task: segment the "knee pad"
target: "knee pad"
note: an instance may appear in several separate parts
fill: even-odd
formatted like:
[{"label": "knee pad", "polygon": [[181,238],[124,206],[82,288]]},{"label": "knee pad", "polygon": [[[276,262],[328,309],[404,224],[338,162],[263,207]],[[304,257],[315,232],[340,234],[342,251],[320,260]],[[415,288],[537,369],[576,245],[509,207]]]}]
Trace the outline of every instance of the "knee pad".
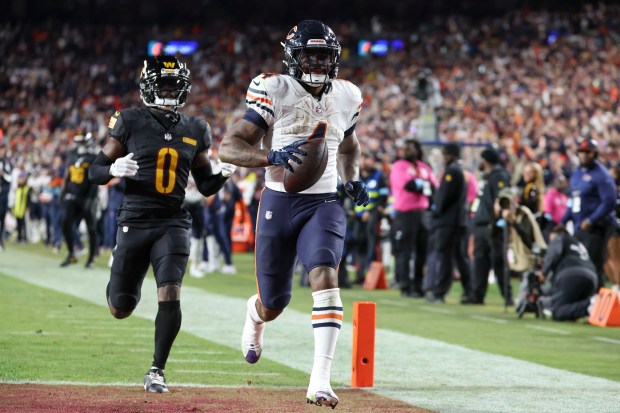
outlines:
[{"label": "knee pad", "polygon": [[113,295],[108,298],[112,306],[116,309],[123,312],[132,312],[136,307],[139,301],[139,297],[135,297],[134,295],[123,293]]},{"label": "knee pad", "polygon": [[140,294],[138,291],[137,295],[125,292],[111,291],[110,283],[107,284],[106,291],[106,296],[112,306],[116,309],[123,312],[131,312],[135,309],[137,305],[140,300]]},{"label": "knee pad", "polygon": [[307,264],[308,271],[315,267],[322,266],[326,266],[336,268],[339,261],[340,257],[337,258],[335,252],[330,249],[326,248],[321,248],[314,251],[311,256],[311,262]]}]

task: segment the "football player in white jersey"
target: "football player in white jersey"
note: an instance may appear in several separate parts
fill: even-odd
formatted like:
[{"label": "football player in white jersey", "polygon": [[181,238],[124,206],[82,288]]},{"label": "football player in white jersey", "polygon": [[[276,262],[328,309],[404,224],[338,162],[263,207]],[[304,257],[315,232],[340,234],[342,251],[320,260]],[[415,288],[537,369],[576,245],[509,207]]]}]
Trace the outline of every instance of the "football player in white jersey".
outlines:
[{"label": "football player in white jersey", "polygon": [[[262,194],[258,212],[255,255],[258,293],[248,300],[248,310],[242,338],[242,352],[249,363],[256,363],[261,356],[265,323],[278,317],[290,301],[295,260],[299,258],[308,273],[313,294],[312,323],[314,334],[314,362],[307,394],[307,403],[335,408],[339,400],[330,385],[330,371],[343,313],[337,280],[337,270],[341,257],[345,232],[345,213],[338,200],[336,189],[338,177],[345,183],[345,191],[359,205],[368,204],[368,191],[359,178],[359,143],[354,131],[362,103],[361,91],[350,82],[336,79],[341,48],[332,30],[320,21],[304,20],[290,30],[283,44],[285,71],[284,75],[262,74],[252,80],[246,95],[247,112],[228,132],[218,149],[221,161],[245,167],[267,167],[266,187]],[[310,139],[325,138],[328,149],[328,163],[319,181],[303,192],[292,194],[284,191],[284,167],[292,172],[291,162],[302,163],[296,154],[304,155],[303,146]]]}]

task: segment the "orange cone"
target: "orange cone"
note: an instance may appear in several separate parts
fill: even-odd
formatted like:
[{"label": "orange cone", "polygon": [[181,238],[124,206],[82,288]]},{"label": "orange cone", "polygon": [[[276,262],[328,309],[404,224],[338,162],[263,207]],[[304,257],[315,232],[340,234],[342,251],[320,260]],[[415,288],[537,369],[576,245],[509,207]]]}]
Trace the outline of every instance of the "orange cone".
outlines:
[{"label": "orange cone", "polygon": [[614,290],[605,288],[601,288],[595,299],[591,313],[588,319],[588,323],[601,327],[620,326],[620,303],[618,297],[618,293]]},{"label": "orange cone", "polygon": [[363,288],[367,290],[380,289],[387,289],[388,287],[384,267],[382,261],[373,261],[370,266],[365,277]]}]

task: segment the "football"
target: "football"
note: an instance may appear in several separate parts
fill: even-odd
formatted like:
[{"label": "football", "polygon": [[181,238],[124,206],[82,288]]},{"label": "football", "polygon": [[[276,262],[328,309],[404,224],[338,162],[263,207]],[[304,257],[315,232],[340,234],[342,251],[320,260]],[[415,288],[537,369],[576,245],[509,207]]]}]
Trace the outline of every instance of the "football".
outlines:
[{"label": "football", "polygon": [[294,162],[291,163],[294,173],[285,169],[284,180],[284,188],[289,193],[296,193],[304,191],[314,185],[320,178],[324,172],[327,164],[328,156],[328,151],[325,138],[313,138],[299,148],[306,152],[305,156],[294,154],[302,161],[301,165]]}]

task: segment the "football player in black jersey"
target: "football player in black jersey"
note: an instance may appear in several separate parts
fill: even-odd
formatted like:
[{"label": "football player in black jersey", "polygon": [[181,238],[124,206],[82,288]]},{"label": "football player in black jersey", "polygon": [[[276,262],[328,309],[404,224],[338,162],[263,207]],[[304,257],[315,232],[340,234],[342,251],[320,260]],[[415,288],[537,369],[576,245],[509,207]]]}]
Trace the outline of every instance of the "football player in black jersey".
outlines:
[{"label": "football player in black jersey", "polygon": [[68,256],[60,265],[64,267],[77,262],[74,252],[74,238],[76,226],[84,219],[87,228],[89,240],[89,250],[86,268],[92,268],[96,247],[96,220],[98,187],[88,179],[88,169],[95,159],[95,155],[90,149],[91,133],[79,133],[74,136],[75,149],[68,154],[67,165],[61,196],[64,218],[62,223],[63,233],[68,250]]},{"label": "football player in black jersey", "polygon": [[164,368],[171,348],[181,325],[180,290],[189,255],[191,219],[188,213],[182,206],[190,170],[200,192],[206,197],[215,194],[234,171],[234,165],[221,163],[221,172],[214,174],[209,161],[208,150],[211,145],[211,133],[209,125],[202,120],[176,112],[185,104],[191,85],[189,71],[185,64],[170,55],[146,58],[140,77],[140,95],[146,107],[127,109],[115,112],[109,122],[109,138],[89,171],[91,182],[104,185],[113,177],[126,177],[125,195],[117,216],[119,229],[114,250],[110,279],[106,292],[109,308],[114,317],[120,319],[128,317],[136,307],[140,299],[142,283],[149,265],[152,265],[157,285],[158,311],[155,321],[155,346],[152,366],[144,377],[145,391],[157,393],[168,392],[164,377]]}]

